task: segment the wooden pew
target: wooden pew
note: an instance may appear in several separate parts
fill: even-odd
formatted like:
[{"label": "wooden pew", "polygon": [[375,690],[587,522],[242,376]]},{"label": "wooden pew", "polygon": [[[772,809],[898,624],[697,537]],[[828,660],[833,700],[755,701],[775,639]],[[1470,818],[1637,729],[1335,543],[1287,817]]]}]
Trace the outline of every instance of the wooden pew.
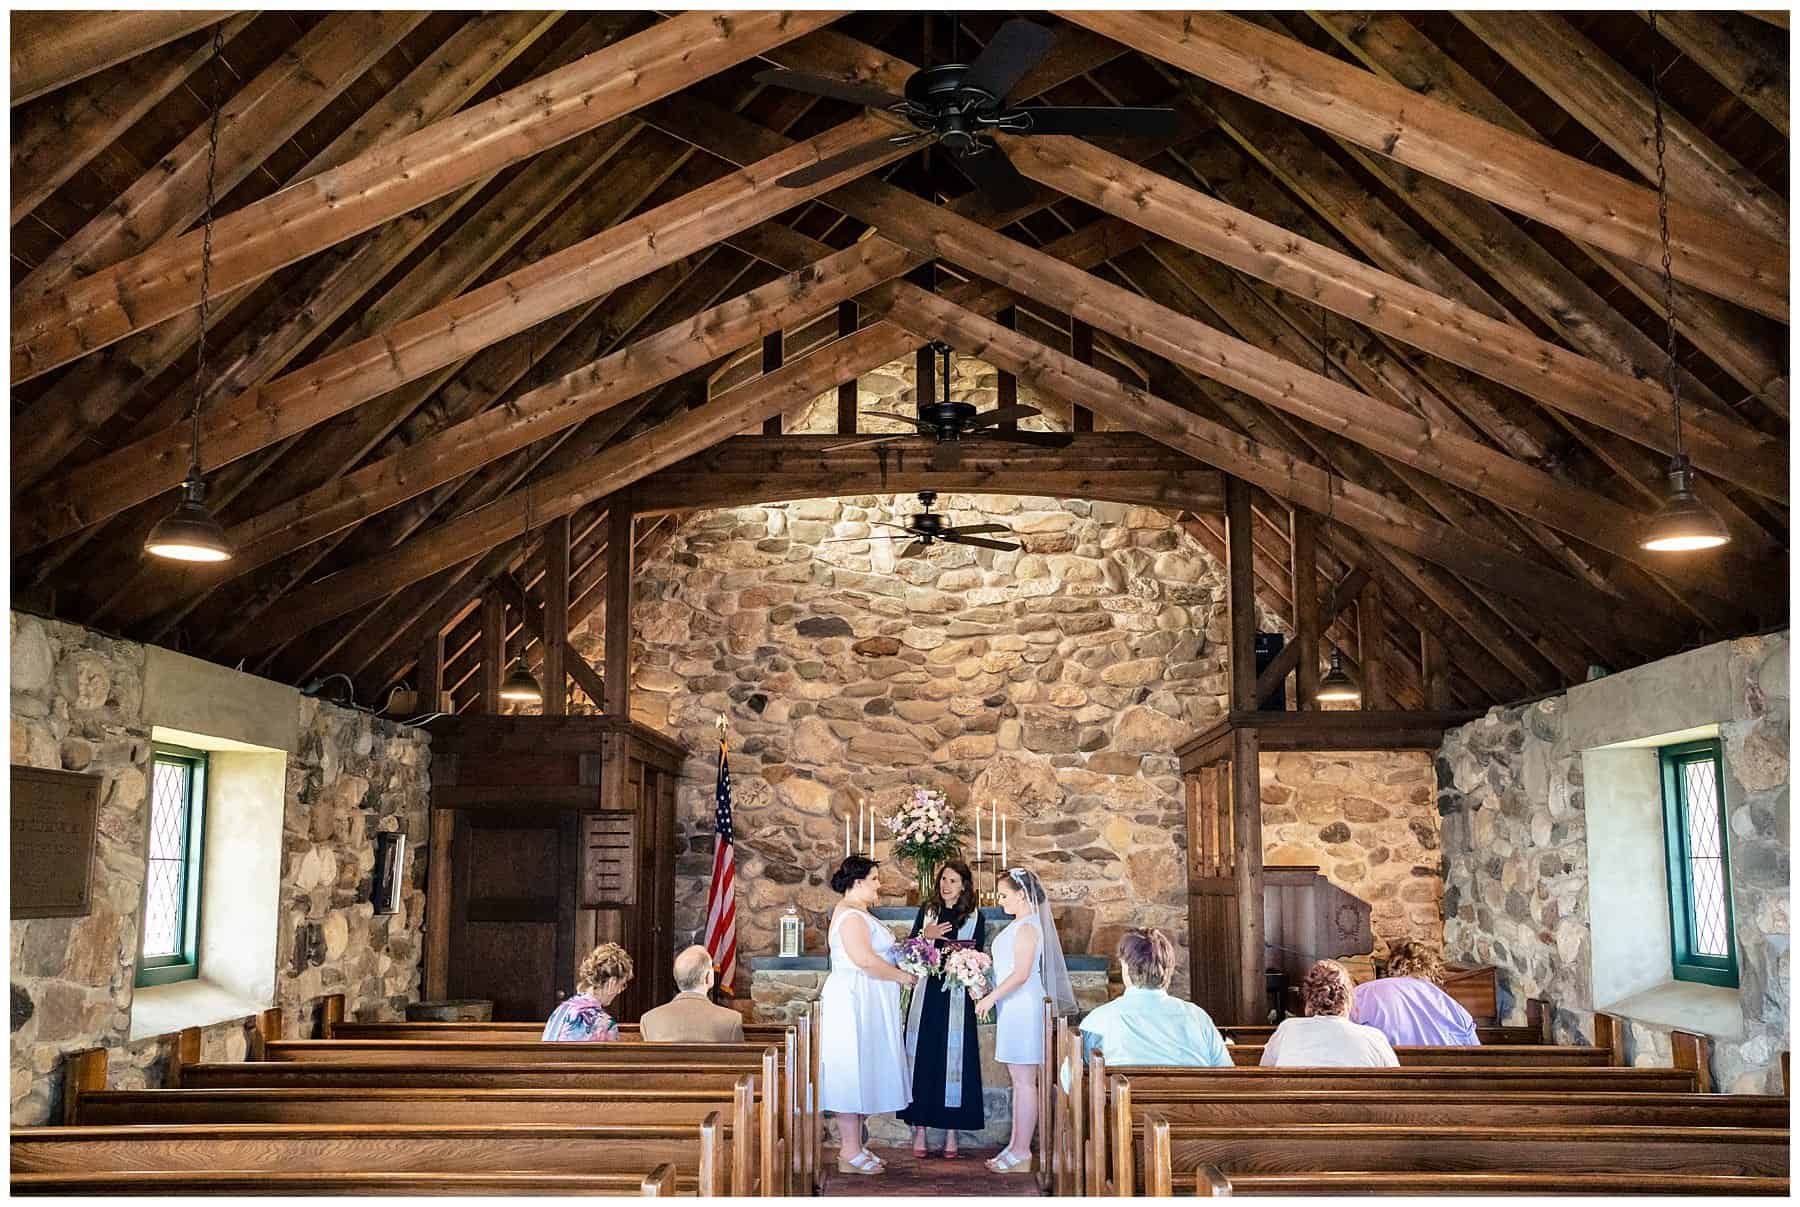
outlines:
[{"label": "wooden pew", "polygon": [[784,1046],[743,1044],[547,1043],[534,1041],[286,1040],[263,1043],[261,1060],[268,1063],[356,1063],[393,1068],[418,1067],[428,1063],[463,1064],[593,1064],[623,1069],[664,1066],[757,1068],[773,1052],[777,1063],[774,1100],[782,1104],[781,1159],[785,1168],[793,1168],[793,1151],[801,1132],[799,1047],[792,1033]]},{"label": "wooden pew", "polygon": [[1086,1061],[1084,1123],[1089,1138],[1083,1159],[1087,1195],[1111,1194],[1113,1182],[1109,1170],[1113,1149],[1110,1094],[1113,1074],[1124,1074],[1146,1102],[1166,1094],[1191,1092],[1262,1095],[1303,1092],[1361,1098],[1368,1095],[1423,1092],[1462,1095],[1487,1095],[1509,1092],[1611,1094],[1695,1094],[1697,1079],[1691,1070],[1617,1067],[1536,1068],[1522,1067],[1430,1067],[1318,1069],[1241,1067],[1211,1069],[1159,1066],[1124,1066],[1109,1072],[1103,1052],[1096,1052]]},{"label": "wooden pew", "polygon": [[725,1193],[722,1112],[714,1111],[697,1126],[672,1128],[631,1124],[586,1125],[262,1124],[14,1128],[11,1145],[13,1174],[137,1173],[142,1171],[259,1173],[265,1171],[361,1174],[374,1170],[395,1173],[461,1173],[490,1176],[496,1172],[549,1174],[640,1173],[646,1166],[675,1165],[681,1189],[710,1197]]},{"label": "wooden pew", "polygon": [[[1535,1045],[1497,1045],[1489,1047],[1401,1046],[1393,1048],[1402,1067],[1527,1067],[1548,1068],[1605,1067],[1615,1064],[1612,1049],[1595,1046]],[[1262,1044],[1233,1044],[1227,1048],[1238,1067],[1253,1067],[1260,1063],[1264,1050]]]},{"label": "wooden pew", "polygon": [[1434,1172],[1337,1172],[1240,1174],[1230,1178],[1211,1166],[1197,1171],[1193,1192],[1202,1197],[1241,1196],[1338,1196],[1621,1195],[1789,1195],[1790,1178],[1678,1173],[1507,1173],[1442,1171]]},{"label": "wooden pew", "polygon": [[[1214,1166],[1229,1178],[1244,1174],[1345,1170],[1360,1172],[1521,1172],[1718,1174],[1783,1178],[1788,1168],[1788,1131],[1784,1128],[1569,1126],[1396,1126],[1346,1124],[1235,1128],[1174,1124],[1153,1113],[1145,1116],[1143,1192],[1153,1196],[1173,1194],[1174,1178],[1191,1183],[1200,1166]],[[1130,1195],[1132,1185],[1121,1172],[1117,1182],[1121,1195]]]},{"label": "wooden pew", "polygon": [[541,1195],[629,1197],[674,1197],[677,1183],[675,1166],[665,1163],[647,1174],[619,1173],[572,1174],[387,1172],[331,1173],[268,1170],[252,1172],[228,1171],[149,1171],[81,1173],[13,1174],[11,1182],[12,1193],[29,1195],[146,1196],[233,1195],[314,1196],[502,1196]]},{"label": "wooden pew", "polygon": [[[1552,1023],[1553,1009],[1547,999],[1527,999],[1527,1025],[1509,1026],[1477,1024],[1477,1036],[1481,1045],[1552,1045]],[[1248,1024],[1244,1025],[1222,1025],[1218,1028],[1228,1041],[1238,1044],[1255,1045],[1265,1044],[1276,1028],[1272,1024]]]},{"label": "wooden pew", "polygon": [[671,1089],[620,1091],[505,1089],[482,1090],[369,1088],[351,1089],[191,1089],[92,1092],[84,1095],[75,1110],[77,1125],[264,1123],[268,1124],[355,1123],[406,1123],[451,1125],[472,1120],[498,1124],[584,1124],[620,1122],[668,1127],[695,1126],[715,1111],[729,1110],[724,1140],[730,1190],[734,1196],[783,1193],[775,1115],[759,1098],[755,1076],[743,1074],[723,1101],[719,1090]]}]

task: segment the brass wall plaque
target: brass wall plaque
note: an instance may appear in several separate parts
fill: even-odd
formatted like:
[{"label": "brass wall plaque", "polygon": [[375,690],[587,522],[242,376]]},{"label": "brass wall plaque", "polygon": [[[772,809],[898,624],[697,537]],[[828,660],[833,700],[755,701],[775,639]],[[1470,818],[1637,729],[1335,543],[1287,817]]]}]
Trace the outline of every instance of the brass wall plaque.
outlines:
[{"label": "brass wall plaque", "polygon": [[582,814],[582,903],[583,908],[632,906],[636,903],[637,833],[637,815],[633,812],[588,812]]},{"label": "brass wall plaque", "polygon": [[94,775],[12,765],[11,773],[11,914],[13,918],[76,917],[89,915],[97,814],[102,778]]}]

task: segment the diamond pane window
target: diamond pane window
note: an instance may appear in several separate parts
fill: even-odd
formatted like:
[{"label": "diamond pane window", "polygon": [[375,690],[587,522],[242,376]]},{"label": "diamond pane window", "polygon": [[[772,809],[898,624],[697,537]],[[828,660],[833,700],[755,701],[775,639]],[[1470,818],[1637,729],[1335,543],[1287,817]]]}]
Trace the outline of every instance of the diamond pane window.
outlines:
[{"label": "diamond pane window", "polygon": [[149,834],[138,985],[143,987],[197,976],[196,948],[200,839],[206,765],[205,753],[158,745],[152,759]]},{"label": "diamond pane window", "polygon": [[1673,974],[1675,979],[1732,987],[1738,985],[1732,917],[1729,852],[1725,829],[1720,744],[1715,740],[1662,748],[1661,755],[1670,906]]}]

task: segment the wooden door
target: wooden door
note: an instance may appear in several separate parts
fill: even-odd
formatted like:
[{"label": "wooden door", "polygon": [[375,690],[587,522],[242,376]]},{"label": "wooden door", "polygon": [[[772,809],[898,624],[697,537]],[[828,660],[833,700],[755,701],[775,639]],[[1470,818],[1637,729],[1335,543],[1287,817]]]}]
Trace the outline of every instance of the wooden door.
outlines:
[{"label": "wooden door", "polygon": [[454,887],[450,921],[447,994],[452,996],[492,999],[496,1021],[542,1021],[574,990],[579,835],[574,811],[524,808],[515,811],[461,810],[453,831],[451,863]]},{"label": "wooden door", "polygon": [[1189,772],[1185,778],[1189,837],[1189,946],[1191,999],[1222,1025],[1240,1015],[1239,962],[1236,957],[1239,932],[1238,917],[1239,906],[1230,800],[1230,762],[1217,762]]}]

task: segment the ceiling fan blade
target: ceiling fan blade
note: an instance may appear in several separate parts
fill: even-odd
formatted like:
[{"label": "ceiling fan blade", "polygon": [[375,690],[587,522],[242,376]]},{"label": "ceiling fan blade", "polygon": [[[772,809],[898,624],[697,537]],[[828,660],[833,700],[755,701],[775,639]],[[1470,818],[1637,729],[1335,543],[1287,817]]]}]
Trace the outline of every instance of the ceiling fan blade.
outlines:
[{"label": "ceiling fan blade", "polygon": [[923,539],[916,539],[896,556],[900,558],[909,558],[916,557],[922,554],[928,546]]},{"label": "ceiling fan blade", "polygon": [[998,147],[979,139],[980,151],[970,155],[956,156],[954,161],[960,170],[974,183],[991,206],[1003,212],[1028,206],[1036,199],[1037,187],[1022,175]]},{"label": "ceiling fan blade", "polygon": [[[1071,135],[1081,137],[1114,137],[1169,141],[1176,139],[1185,126],[1177,110],[1164,108],[1100,107],[1042,107],[1021,109],[1004,117],[1005,127],[1011,133]],[[1027,119],[1021,124],[1012,120],[1019,117]]]},{"label": "ceiling fan blade", "polygon": [[755,74],[754,78],[757,82],[874,108],[887,108],[902,102],[902,98],[875,86],[802,72],[780,69],[766,69]]},{"label": "ceiling fan blade", "polygon": [[924,144],[931,140],[929,136],[920,134],[878,139],[825,158],[789,173],[775,182],[782,187],[794,188],[807,187],[843,171],[884,155],[891,151],[895,145]]},{"label": "ceiling fan blade", "polygon": [[946,535],[966,536],[971,535],[987,535],[999,533],[1005,533],[1010,534],[1011,530],[1003,524],[997,523],[988,523],[963,526],[955,526],[944,531]]},{"label": "ceiling fan blade", "polygon": [[1037,408],[1022,404],[1014,404],[980,413],[975,417],[975,421],[968,430],[976,431],[996,425],[1003,422],[1033,417],[1040,414]]},{"label": "ceiling fan blade", "polygon": [[984,429],[971,435],[984,439],[992,439],[1047,448],[1067,448],[1073,443],[1073,437],[1070,433],[999,429]]},{"label": "ceiling fan blade", "polygon": [[908,416],[897,413],[880,411],[869,411],[858,413],[865,418],[879,418],[907,423],[919,428],[931,426],[916,416]]},{"label": "ceiling fan blade", "polygon": [[963,87],[980,89],[997,98],[1004,99],[1021,79],[1046,56],[1056,40],[1055,32],[1029,21],[1015,18],[1006,21],[970,66],[962,81]]},{"label": "ceiling fan blade", "polygon": [[897,433],[873,438],[844,443],[826,447],[820,451],[825,453],[871,446],[901,439],[907,438],[911,433]]},{"label": "ceiling fan blade", "polygon": [[1016,551],[1021,548],[1020,544],[997,541],[979,537],[966,537],[954,534],[943,534],[938,538],[949,543],[964,545],[1002,551]]},{"label": "ceiling fan blade", "polygon": [[949,471],[962,467],[962,449],[959,441],[938,441],[932,449],[931,468],[938,471]]}]

